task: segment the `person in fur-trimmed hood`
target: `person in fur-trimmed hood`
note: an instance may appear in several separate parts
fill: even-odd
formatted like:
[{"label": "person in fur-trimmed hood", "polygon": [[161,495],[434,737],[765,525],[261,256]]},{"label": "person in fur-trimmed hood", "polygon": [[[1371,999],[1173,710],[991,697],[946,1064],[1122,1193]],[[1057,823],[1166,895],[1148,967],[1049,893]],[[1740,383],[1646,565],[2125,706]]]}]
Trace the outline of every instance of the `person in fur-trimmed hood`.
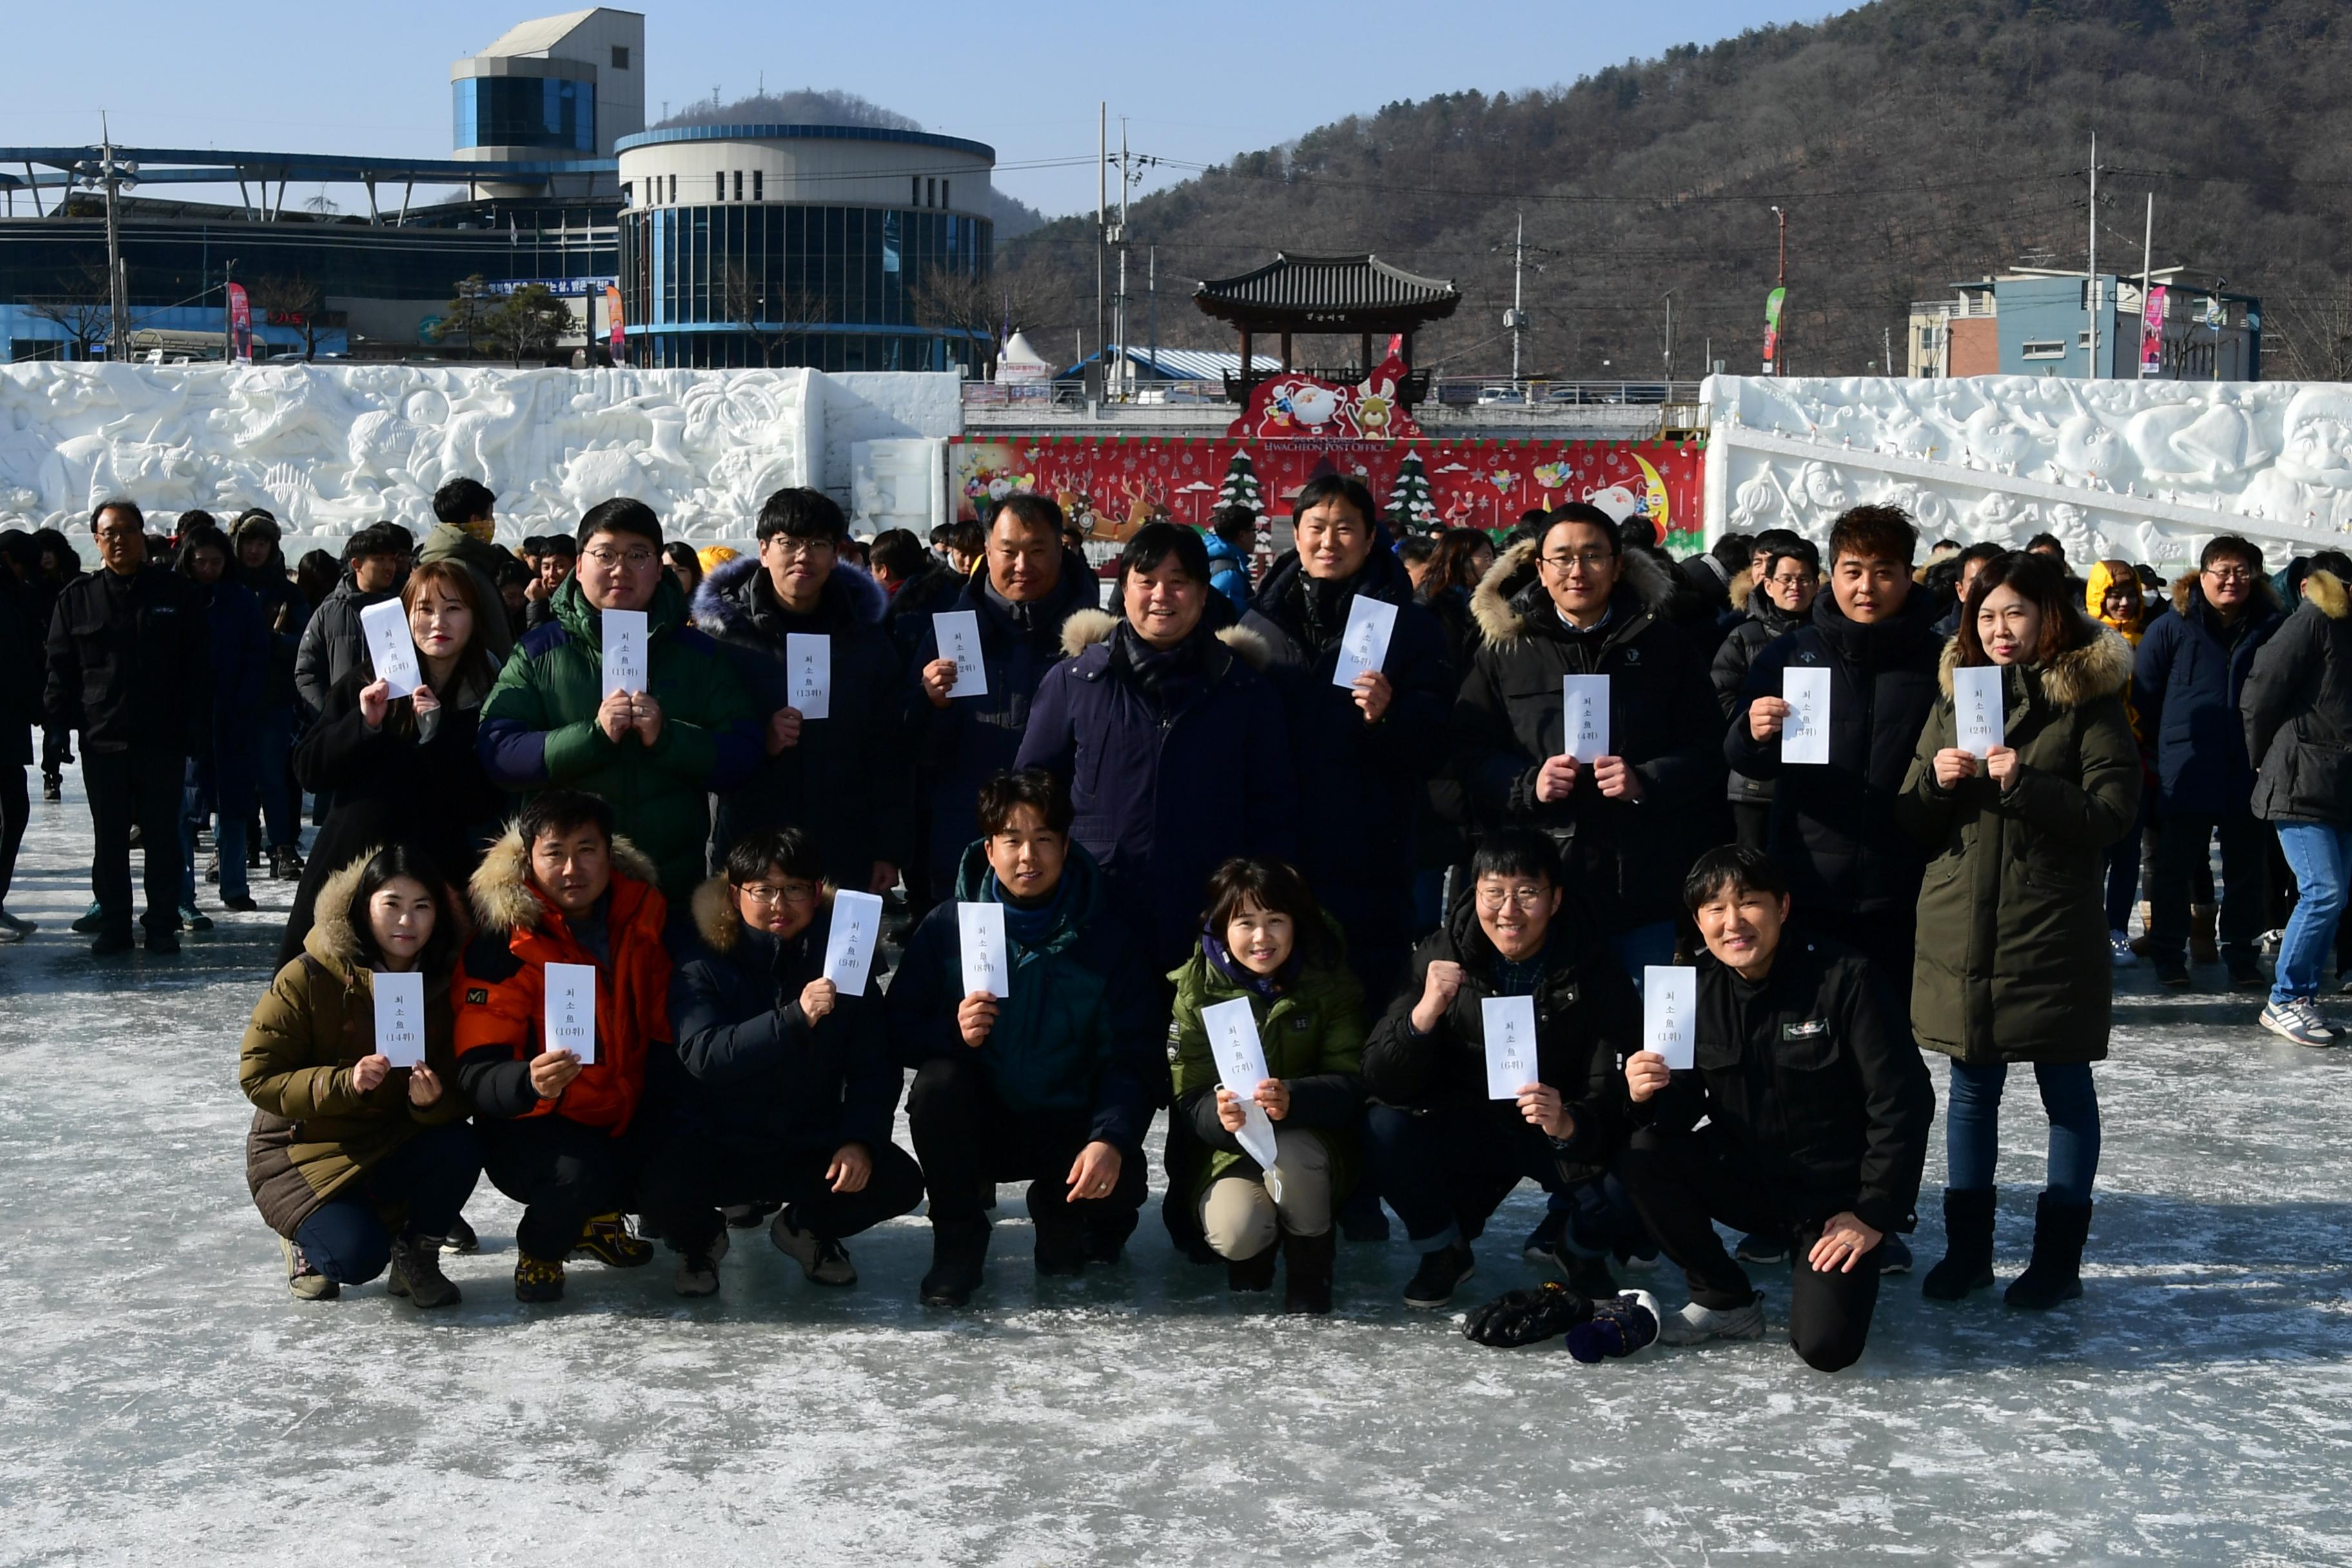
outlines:
[{"label": "person in fur-trimmed hood", "polygon": [[[1987,563],[1940,668],[1942,693],[1920,737],[1896,807],[1899,820],[1932,854],[1919,897],[1911,1023],[1920,1045],[1953,1058],[1948,1121],[1947,1256],[1922,1282],[1926,1295],[1952,1300],[1990,1284],[1998,1106],[2009,1066],[2032,1064],[2051,1121],[2047,1184],[2039,1200],[2032,1263],[2008,1292],[2010,1304],[2044,1309],[2080,1294],[2079,1268],[2099,1149],[2098,1110],[2089,1065],[2107,1056],[2113,973],[2100,878],[2101,854],[2133,826],[2141,790],[2140,757],[2123,704],[2133,662],[2122,638],[2087,617],[2058,566],[2041,556],[2015,552]],[[1957,668],[2000,668],[2005,701],[2002,741],[1980,758],[1959,747],[1953,696]]]},{"label": "person in fur-trimmed hood", "polygon": [[[736,840],[756,831],[795,826],[815,837],[826,878],[840,886],[882,894],[895,883],[913,845],[913,763],[903,736],[909,689],[900,657],[884,624],[889,595],[867,573],[838,561],[847,527],[838,505],[819,490],[786,488],[767,498],[759,517],[759,554],[725,563],[708,574],[693,598],[694,624],[723,647],[757,713],[763,739],[761,761],[746,781],[719,794],[709,860],[716,868]],[[787,638],[794,634],[826,637],[830,673],[827,713],[811,718],[792,704]]]},{"label": "person in fur-trimmed hood", "polygon": [[1112,911],[1134,931],[1158,973],[1173,970],[1190,954],[1197,937],[1197,915],[1209,874],[1233,856],[1296,859],[1297,808],[1292,756],[1281,699],[1265,669],[1268,656],[1262,637],[1236,626],[1217,629],[1230,607],[1209,592],[1210,566],[1199,533],[1180,524],[1146,524],[1127,545],[1118,571],[1122,616],[1079,610],[1064,623],[1065,658],[1041,681],[1015,767],[1042,768],[1065,783],[1076,814],[1070,835],[1099,865]]},{"label": "person in fur-trimmed hood", "polygon": [[[1473,595],[1472,609],[1484,637],[1454,709],[1454,766],[1485,824],[1535,826],[1559,844],[1568,886],[1598,930],[1617,933],[1619,957],[1633,973],[1671,957],[1680,880],[1717,823],[1725,773],[1721,744],[1724,723],[1703,653],[1664,613],[1677,586],[1651,554],[1621,547],[1617,524],[1595,507],[1571,502],[1551,512],[1544,533],[1505,552]],[[1564,754],[1562,677],[1570,674],[1610,677],[1610,751],[1587,763]]]},{"label": "person in fur-trimmed hood", "polygon": [[[628,1233],[620,1214],[630,1194],[637,1142],[628,1138],[646,1087],[648,1058],[672,1038],[667,1007],[672,964],[662,940],[667,910],[651,859],[615,832],[613,808],[595,795],[556,788],[533,796],[473,875],[469,888],[478,930],[464,952],[453,986],[459,998],[455,1025],[458,1084],[478,1114],[486,1172],[499,1190],[527,1208],[517,1232],[516,1295],[526,1302],[561,1299],[564,1261],[576,1248],[613,1267],[638,1267],[650,1260],[651,1247]],[[593,1057],[548,1045],[544,1033],[549,965],[593,967]]]}]

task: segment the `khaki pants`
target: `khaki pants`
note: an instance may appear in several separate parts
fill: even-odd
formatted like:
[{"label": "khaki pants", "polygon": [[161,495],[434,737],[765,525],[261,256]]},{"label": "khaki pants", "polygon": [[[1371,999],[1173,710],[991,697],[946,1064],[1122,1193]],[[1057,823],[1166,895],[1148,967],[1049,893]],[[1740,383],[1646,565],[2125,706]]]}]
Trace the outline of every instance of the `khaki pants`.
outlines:
[{"label": "khaki pants", "polygon": [[1212,1249],[1228,1260],[1244,1260],[1258,1257],[1275,1246],[1282,1230],[1301,1236],[1319,1236],[1330,1230],[1332,1205],[1328,1154],[1320,1138],[1309,1131],[1276,1129],[1279,1201],[1270,1195],[1258,1174],[1228,1174],[1214,1181],[1201,1201],[1200,1225]]}]

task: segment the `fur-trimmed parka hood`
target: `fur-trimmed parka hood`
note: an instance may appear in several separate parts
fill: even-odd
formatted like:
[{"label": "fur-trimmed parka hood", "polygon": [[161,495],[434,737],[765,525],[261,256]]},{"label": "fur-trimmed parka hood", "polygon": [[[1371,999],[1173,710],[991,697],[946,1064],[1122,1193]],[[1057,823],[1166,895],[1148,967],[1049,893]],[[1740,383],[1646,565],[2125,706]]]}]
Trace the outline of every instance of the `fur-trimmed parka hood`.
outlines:
[{"label": "fur-trimmed parka hood", "polygon": [[[2185,616],[2200,606],[2208,607],[2200,588],[2200,572],[2193,569],[2174,579],[2170,591],[2172,604],[2176,612]],[[2257,572],[2253,580],[2254,593],[2253,601],[2248,607],[2250,615],[2281,614],[2285,607],[2281,601],[2278,591],[2266,574]]]},{"label": "fur-trimmed parka hood", "polygon": [[[771,588],[764,588],[765,569],[756,553],[740,555],[712,569],[696,589],[691,603],[692,624],[712,637],[740,641],[760,637],[757,622],[763,617],[761,605],[769,615],[780,608]],[[856,625],[882,626],[890,604],[890,594],[866,571],[846,562],[837,562],[821,590],[818,616],[829,621],[841,616]]]},{"label": "fur-trimmed parka hood", "polygon": [[[723,957],[731,956],[743,941],[746,928],[730,895],[728,879],[723,873],[708,879],[696,888],[690,901],[690,911],[696,931],[703,943],[714,953]],[[832,910],[835,888],[828,882],[823,886],[812,923],[801,933],[805,936],[824,929]]]},{"label": "fur-trimmed parka hood", "polygon": [[[1062,648],[1066,657],[1076,658],[1093,646],[1108,643],[1121,618],[1101,609],[1082,609],[1073,613],[1062,625]],[[1217,641],[1255,669],[1264,670],[1271,663],[1271,651],[1262,635],[1235,624],[1220,629],[1214,633]]]},{"label": "fur-trimmed parka hood", "polygon": [[[468,883],[469,899],[480,929],[505,941],[519,930],[535,928],[548,905],[529,881],[529,858],[518,827],[511,826],[491,846]],[[615,835],[612,840],[611,858],[614,873],[652,886],[659,885],[656,866],[625,836]]]},{"label": "fur-trimmed parka hood", "polygon": [[[1492,644],[1514,643],[1526,634],[1528,615],[1538,608],[1550,612],[1549,597],[1538,579],[1536,561],[1542,541],[1524,540],[1500,555],[1471,595],[1470,609],[1483,637]],[[1628,595],[1640,608],[1654,613],[1661,612],[1676,589],[1667,568],[1647,552],[1635,547],[1622,550],[1622,573],[1612,603],[1622,603]]]},{"label": "fur-trimmed parka hood", "polygon": [[382,846],[370,845],[353,858],[330,875],[320,886],[314,900],[312,924],[304,940],[305,952],[341,978],[346,978],[362,966],[360,942],[350,918],[350,906],[366,866],[379,851]]},{"label": "fur-trimmed parka hood", "polygon": [[2307,602],[2317,607],[2324,616],[2332,620],[2342,621],[2352,616],[2352,594],[2347,594],[2347,585],[2333,573],[2324,570],[2314,570],[2305,578],[2304,590]]},{"label": "fur-trimmed parka hood", "polygon": [[[2129,687],[2134,667],[2134,651],[2117,632],[2070,608],[2075,623],[2076,644],[2053,658],[2040,670],[2042,695],[2057,708],[2073,710],[2103,697],[2123,695]],[[1948,699],[1954,690],[1953,672],[1959,663],[1961,638],[1956,635],[1946,643],[1938,671],[1939,687]]]}]

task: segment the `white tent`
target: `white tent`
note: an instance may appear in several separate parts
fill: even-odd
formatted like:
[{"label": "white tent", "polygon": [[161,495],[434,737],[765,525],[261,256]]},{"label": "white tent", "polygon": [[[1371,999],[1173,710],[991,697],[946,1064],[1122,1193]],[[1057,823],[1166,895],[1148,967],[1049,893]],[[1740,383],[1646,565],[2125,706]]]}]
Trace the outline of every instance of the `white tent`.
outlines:
[{"label": "white tent", "polygon": [[1052,379],[1053,367],[1034,348],[1022,332],[1016,331],[1006,343],[999,358],[996,379],[999,384],[1018,383],[1023,384],[1046,382]]}]

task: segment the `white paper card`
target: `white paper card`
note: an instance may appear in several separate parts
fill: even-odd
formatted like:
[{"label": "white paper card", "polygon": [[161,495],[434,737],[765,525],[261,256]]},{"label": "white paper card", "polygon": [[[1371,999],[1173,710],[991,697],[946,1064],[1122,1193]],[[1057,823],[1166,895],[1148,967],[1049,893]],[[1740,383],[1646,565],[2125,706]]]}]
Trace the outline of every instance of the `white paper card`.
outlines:
[{"label": "white paper card", "polygon": [[1959,667],[1953,670],[1957,748],[1982,758],[2005,742],[2005,718],[2002,671],[2000,666]]},{"label": "white paper card", "polygon": [[958,902],[963,986],[966,996],[981,991],[999,999],[1009,994],[1009,959],[1003,906],[993,901]]},{"label": "white paper card", "polygon": [[807,720],[829,718],[831,679],[829,635],[787,633],[786,650],[788,681],[787,703]]},{"label": "white paper card", "polygon": [[878,942],[884,900],[876,895],[844,889],[835,893],[823,973],[845,995],[861,995],[865,993],[873,958]]},{"label": "white paper card", "polygon": [[1791,668],[1783,669],[1783,697],[1792,710],[1783,721],[1780,757],[1782,763],[1826,765],[1829,762],[1829,727],[1831,709],[1831,672],[1823,668]]},{"label": "white paper card", "polygon": [[1611,752],[1610,677],[1606,675],[1563,675],[1564,723],[1562,753],[1588,764]]},{"label": "white paper card", "polygon": [[424,1014],[424,975],[420,973],[373,973],[372,980],[375,1029],[375,1054],[384,1057],[393,1068],[414,1068],[425,1064]]},{"label": "white paper card", "polygon": [[938,656],[956,660],[957,677],[947,694],[950,699],[987,695],[988,691],[976,611],[951,611],[934,614],[933,626]]},{"label": "white paper card", "polygon": [[408,696],[423,683],[404,605],[396,598],[366,606],[360,612],[364,638],[375,675],[388,683],[389,695],[395,698]]},{"label": "white paper card", "polygon": [[1483,997],[1481,1004],[1489,1099],[1516,1100],[1522,1087],[1538,1081],[1537,1026],[1532,996]]},{"label": "white paper card", "polygon": [[1220,1085],[1242,1102],[1245,1123],[1235,1138],[1262,1169],[1272,1170],[1278,1150],[1271,1120],[1254,1098],[1257,1086],[1270,1077],[1250,1002],[1245,998],[1238,998],[1202,1008],[1202,1016],[1220,1077]]},{"label": "white paper card", "polygon": [[1350,689],[1360,674],[1382,670],[1397,615],[1397,605],[1360,595],[1353,595],[1333,676],[1333,685]]},{"label": "white paper card", "polygon": [[1689,1070],[1695,1068],[1696,971],[1689,966],[1645,966],[1643,982],[1644,1049],[1662,1056],[1670,1070]]},{"label": "white paper card", "polygon": [[647,617],[644,611],[607,610],[601,612],[604,695],[618,690],[638,695],[646,689]]},{"label": "white paper card", "polygon": [[547,1051],[570,1050],[585,1066],[595,1065],[596,969],[593,965],[551,963],[545,965],[543,1044]]}]

